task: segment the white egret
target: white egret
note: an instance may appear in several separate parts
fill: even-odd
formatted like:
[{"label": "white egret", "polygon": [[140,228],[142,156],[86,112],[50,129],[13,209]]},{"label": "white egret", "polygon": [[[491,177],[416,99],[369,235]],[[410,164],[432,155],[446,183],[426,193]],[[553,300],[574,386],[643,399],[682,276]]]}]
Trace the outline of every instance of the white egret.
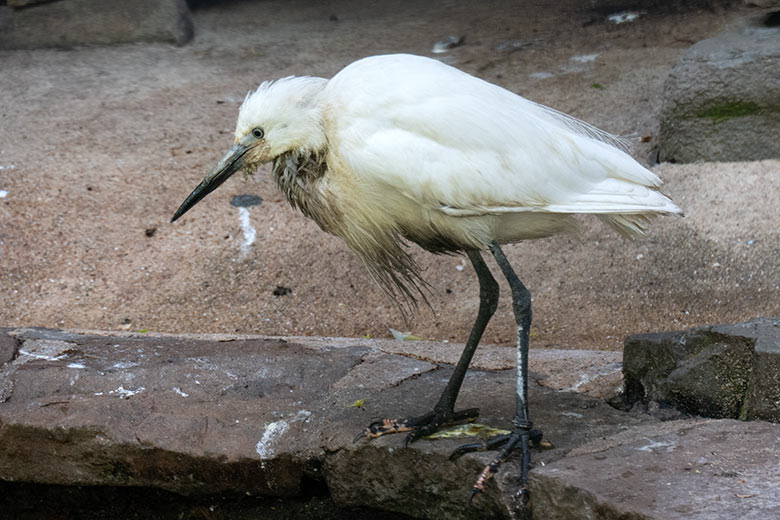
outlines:
[{"label": "white egret", "polygon": [[174,221],[238,170],[253,173],[260,164],[272,161],[274,178],[291,205],[310,217],[325,231],[341,237],[364,264],[375,280],[396,299],[414,300],[424,283],[404,244],[409,240],[434,253],[466,252],[481,284],[478,316],[451,379],[430,413],[406,419],[376,421],[357,437],[375,437],[387,433],[408,431],[404,445],[436,430],[441,424],[477,417],[477,409],[455,411],[456,399],[467,369],[487,323],[497,307],[498,286],[479,252],[489,249],[511,287],[517,330],[518,368],[516,412],[511,435],[459,448],[454,456],[477,449],[500,449],[498,455],[483,471],[473,488],[476,495],[502,462],[516,447],[522,451],[522,490],[524,496],[530,459],[529,442],[542,436],[531,424],[527,402],[527,362],[532,299],[502,252],[500,245],[574,230],[574,214],[594,214],[625,235],[641,235],[650,216],[681,213],[679,207],[657,190],[662,180],[627,154],[619,139],[592,126],[434,60],[410,55],[388,55],[365,58],[349,65],[330,80],[313,77],[290,77],[260,84],[241,104],[235,134],[235,144],[176,211]]}]

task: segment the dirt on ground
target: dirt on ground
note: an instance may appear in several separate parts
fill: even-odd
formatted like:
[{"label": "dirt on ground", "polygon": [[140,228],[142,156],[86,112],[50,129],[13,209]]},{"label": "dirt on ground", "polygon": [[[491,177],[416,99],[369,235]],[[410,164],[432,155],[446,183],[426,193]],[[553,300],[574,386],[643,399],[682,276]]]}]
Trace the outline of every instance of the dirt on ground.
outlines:
[{"label": "dirt on ground", "polygon": [[[637,18],[620,24],[607,18],[622,7],[573,1],[531,4],[514,2],[313,2],[273,0],[258,2],[202,3],[194,9],[195,39],[183,47],[147,44],[0,53],[0,326],[35,326],[117,330],[390,337],[390,326],[426,339],[464,341],[479,305],[476,277],[463,256],[436,256],[411,247],[432,289],[430,309],[422,305],[407,324],[343,243],[292,209],[275,187],[267,165],[248,181],[236,176],[174,224],[168,223],[175,209],[230,146],[237,110],[246,92],[264,80],[291,75],[332,76],[348,63],[368,55],[403,52],[435,57],[510,90],[632,139],[635,156],[644,164],[656,143],[663,82],[681,53],[696,41],[740,25],[759,11],[740,3],[639,10]],[[663,189],[686,211],[686,218],[657,218],[646,240],[626,240],[594,220],[584,218],[580,237],[560,236],[506,247],[507,254],[534,296],[533,346],[567,348],[619,348],[627,334],[780,314],[778,242],[780,160],[748,163],[663,164],[652,168],[668,182]],[[484,340],[512,344],[516,333],[506,285],[502,283],[503,300]],[[262,204],[248,208],[249,225],[229,202],[240,194],[260,195]],[[465,36],[463,45],[433,56],[433,43],[450,35]],[[249,226],[257,232],[254,245],[244,246]]]}]

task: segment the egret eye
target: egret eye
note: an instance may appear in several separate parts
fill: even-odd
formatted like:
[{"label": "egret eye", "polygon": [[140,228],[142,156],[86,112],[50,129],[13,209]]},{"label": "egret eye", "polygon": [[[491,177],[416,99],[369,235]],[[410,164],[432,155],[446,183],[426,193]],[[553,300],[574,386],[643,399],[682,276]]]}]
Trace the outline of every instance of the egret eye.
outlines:
[{"label": "egret eye", "polygon": [[252,130],[252,135],[257,139],[259,139],[263,137],[264,136],[264,132],[261,128],[257,127]]}]

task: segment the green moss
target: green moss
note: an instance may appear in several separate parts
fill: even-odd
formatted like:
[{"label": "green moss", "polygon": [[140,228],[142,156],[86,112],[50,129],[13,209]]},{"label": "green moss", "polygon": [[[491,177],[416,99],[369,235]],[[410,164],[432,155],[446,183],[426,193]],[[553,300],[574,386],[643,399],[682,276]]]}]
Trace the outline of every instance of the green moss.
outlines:
[{"label": "green moss", "polygon": [[749,116],[759,113],[761,109],[758,104],[752,102],[736,101],[714,106],[698,114],[698,117],[709,118],[716,124],[733,118]]}]

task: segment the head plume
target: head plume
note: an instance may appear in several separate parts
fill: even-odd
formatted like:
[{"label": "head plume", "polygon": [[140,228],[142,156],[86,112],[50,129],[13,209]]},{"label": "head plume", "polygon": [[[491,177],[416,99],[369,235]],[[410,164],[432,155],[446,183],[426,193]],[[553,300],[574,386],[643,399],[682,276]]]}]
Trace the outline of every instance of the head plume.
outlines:
[{"label": "head plume", "polygon": [[293,150],[318,151],[325,147],[325,138],[322,120],[321,94],[328,80],[315,77],[296,77],[292,76],[273,81],[263,82],[256,90],[248,93],[239,111],[235,135],[237,141],[254,129],[259,127],[263,130],[268,146],[274,157]]}]

